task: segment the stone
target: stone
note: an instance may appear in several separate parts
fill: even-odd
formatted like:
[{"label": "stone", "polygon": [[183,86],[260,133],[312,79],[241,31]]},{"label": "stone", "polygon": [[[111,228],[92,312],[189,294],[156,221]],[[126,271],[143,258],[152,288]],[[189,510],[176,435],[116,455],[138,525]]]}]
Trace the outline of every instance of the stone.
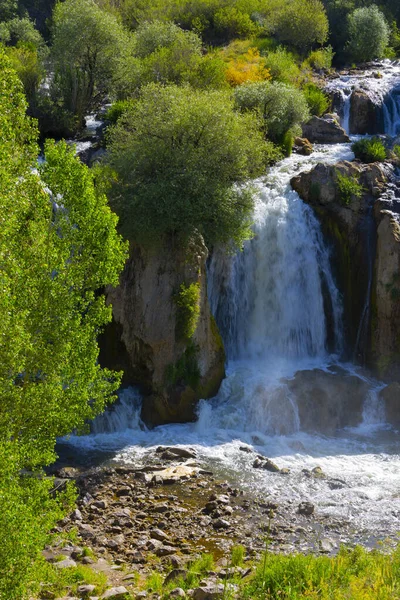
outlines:
[{"label": "stone", "polygon": [[224,598],[226,591],[224,584],[218,583],[213,584],[209,582],[208,584],[194,589],[192,596],[193,600],[219,600]]},{"label": "stone", "polygon": [[161,446],[156,449],[156,453],[161,453],[168,452],[172,454],[181,458],[186,458],[188,459],[197,457],[197,453],[195,449],[190,448],[190,449],[186,448],[176,447],[163,447]]},{"label": "stone", "polygon": [[324,538],[319,541],[319,549],[321,553],[325,553],[328,554],[332,552],[334,548],[334,545],[331,540]]},{"label": "stone", "polygon": [[350,134],[354,135],[355,134],[359,135],[384,133],[384,128],[380,118],[380,109],[371,99],[365,91],[359,90],[352,91],[350,102],[350,117],[349,126]]},{"label": "stone", "polygon": [[81,523],[78,524],[80,536],[85,539],[86,538],[94,538],[95,536],[95,531],[93,527],[87,524]]},{"label": "stone", "polygon": [[101,597],[102,600],[110,599],[115,600],[126,600],[126,597],[128,597],[128,590],[123,586],[119,586],[108,589],[104,594]]},{"label": "stone", "polygon": [[170,582],[180,578],[184,580],[185,580],[189,572],[185,569],[180,568],[176,568],[171,571],[167,576],[164,581],[164,585],[168,585]]},{"label": "stone", "polygon": [[294,138],[293,152],[297,153],[298,154],[308,156],[312,154],[313,150],[313,146],[309,140],[305,138],[297,137]]},{"label": "stone", "polygon": [[176,598],[180,597],[185,599],[186,595],[185,591],[181,588],[177,587],[179,588],[175,588],[169,592],[169,597]]},{"label": "stone", "polygon": [[83,519],[83,517],[81,511],[78,509],[76,509],[71,513],[70,518],[75,521],[82,521]]},{"label": "stone", "polygon": [[86,597],[92,595],[95,590],[96,586],[94,585],[89,584],[86,584],[78,586],[77,591],[80,596]]},{"label": "stone", "polygon": [[142,591],[142,592],[137,593],[135,597],[136,600],[142,600],[148,597],[148,595],[146,591]]},{"label": "stone", "polygon": [[319,466],[314,467],[311,472],[314,477],[318,479],[325,479],[326,477],[326,476],[322,470],[323,469]]},{"label": "stone", "polygon": [[92,503],[92,506],[94,506],[102,510],[106,510],[108,508],[108,504],[106,500],[97,500]]},{"label": "stone", "polygon": [[[102,335],[101,352],[103,366],[123,370],[126,384],[141,385],[150,392],[143,399],[141,416],[145,423],[154,426],[172,422],[187,422],[195,419],[197,402],[201,398],[210,398],[215,396],[225,375],[225,354],[222,340],[215,321],[212,317],[208,300],[206,263],[208,251],[202,238],[199,234],[185,248],[166,242],[157,252],[134,243],[130,244],[130,255],[120,276],[120,286],[107,288],[107,302],[112,305],[114,320]],[[183,281],[187,285],[198,284],[200,292],[199,303],[200,314],[191,343],[199,348],[197,359],[200,375],[199,382],[194,388],[181,382],[166,385],[165,370],[175,364],[182,358],[188,343],[176,339],[176,328],[177,314],[175,296]]]},{"label": "stone", "polygon": [[262,468],[271,472],[278,473],[280,472],[280,468],[274,463],[269,459],[267,459],[263,462],[262,467]]},{"label": "stone", "polygon": [[171,555],[175,553],[176,551],[177,550],[173,547],[169,546],[162,546],[155,550],[156,557],[157,556],[162,557]]},{"label": "stone", "polygon": [[161,530],[156,528],[150,531],[150,536],[153,540],[154,539],[158,540],[162,542],[168,540],[168,535],[164,532]]},{"label": "stone", "polygon": [[349,143],[350,139],[349,137],[336,119],[330,115],[325,117],[321,117],[314,116],[306,123],[302,127],[302,137],[307,139],[311,143],[332,144],[345,143]]},{"label": "stone", "polygon": [[70,558],[66,558],[66,559],[54,563],[54,564],[58,569],[62,569],[75,567],[78,565],[77,564],[74,560]]},{"label": "stone", "polygon": [[217,518],[219,519],[214,520],[212,524],[213,524],[214,529],[227,529],[231,526],[229,521],[226,520],[222,518]]},{"label": "stone", "polygon": [[315,506],[310,502],[303,502],[298,505],[298,513],[304,515],[309,516],[314,513]]},{"label": "stone", "polygon": [[118,488],[115,492],[116,496],[120,497],[123,496],[130,496],[132,492],[131,488],[126,486]]},{"label": "stone", "polygon": [[379,396],[380,400],[384,402],[386,421],[392,425],[396,426],[400,426],[400,383],[395,382],[388,385],[382,390],[380,391]]}]

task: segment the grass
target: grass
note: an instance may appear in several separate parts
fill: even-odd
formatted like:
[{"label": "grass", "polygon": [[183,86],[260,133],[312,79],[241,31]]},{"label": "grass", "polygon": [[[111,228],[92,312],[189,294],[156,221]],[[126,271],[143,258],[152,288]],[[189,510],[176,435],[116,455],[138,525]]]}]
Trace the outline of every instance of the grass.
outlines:
[{"label": "grass", "polygon": [[360,160],[365,163],[380,162],[384,161],[387,157],[387,152],[385,147],[383,143],[380,139],[375,137],[370,139],[364,138],[359,140],[352,145],[352,150],[354,153],[356,158]]},{"label": "grass", "polygon": [[396,600],[400,597],[400,548],[388,554],[376,551],[369,552],[361,547],[349,549],[343,547],[335,557],[295,555],[285,556],[272,554],[267,552],[254,577],[243,586],[239,598],[257,600]]},{"label": "grass", "polygon": [[337,184],[341,201],[345,206],[348,206],[353,198],[360,198],[362,195],[364,190],[362,185],[360,184],[355,176],[351,176],[343,175],[338,171],[336,172]]},{"label": "grass", "polygon": [[88,566],[84,565],[79,565],[75,567],[60,569],[53,565],[49,565],[46,581],[45,588],[60,597],[65,595],[68,591],[70,596],[77,596],[77,589],[80,585],[87,584],[95,585],[95,594],[100,595],[107,589],[107,577],[104,573],[96,572]]}]

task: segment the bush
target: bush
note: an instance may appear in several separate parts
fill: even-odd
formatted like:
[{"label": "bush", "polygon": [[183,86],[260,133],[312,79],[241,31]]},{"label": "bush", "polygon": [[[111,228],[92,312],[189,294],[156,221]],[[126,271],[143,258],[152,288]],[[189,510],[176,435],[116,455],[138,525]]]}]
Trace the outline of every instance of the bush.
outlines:
[{"label": "bush", "polygon": [[177,308],[176,315],[176,336],[178,340],[190,340],[194,334],[197,328],[198,321],[200,314],[200,294],[201,292],[199,283],[193,283],[188,286],[181,284],[179,293],[175,297],[175,303]]},{"label": "bush", "polygon": [[255,24],[247,14],[239,11],[235,6],[221,8],[214,14],[214,25],[217,35],[225,40],[229,40],[235,38],[249,38],[256,34],[257,28]]},{"label": "bush", "polygon": [[121,117],[132,105],[133,100],[120,100],[113,103],[111,107],[106,111],[105,119],[112,124],[116,124]]},{"label": "bush", "polygon": [[332,47],[328,45],[328,47],[313,51],[305,61],[306,65],[313,69],[317,71],[324,70],[328,70],[332,67],[332,63],[334,55]]},{"label": "bush", "polygon": [[327,95],[320,88],[313,84],[308,84],[303,88],[303,92],[307,102],[311,115],[321,116],[329,110],[330,106],[330,101]]},{"label": "bush", "polygon": [[273,80],[285,83],[296,84],[300,77],[300,70],[293,54],[282,47],[278,47],[275,51],[270,51],[265,56],[265,66],[269,71]]},{"label": "bush", "polygon": [[360,198],[363,193],[363,186],[360,184],[355,176],[351,176],[343,175],[337,170],[336,175],[337,182],[340,198],[344,205],[348,206],[353,198]]},{"label": "bush", "polygon": [[134,35],[134,51],[136,56],[140,58],[144,58],[163,48],[171,48],[176,45],[185,48],[187,53],[201,54],[201,40],[198,35],[189,31],[185,31],[178,26],[171,22],[153,21],[155,22],[145,23],[138,28]]},{"label": "bush", "polygon": [[115,178],[111,180],[110,202],[120,216],[121,229],[128,238],[147,244],[159,243],[165,235],[183,243],[198,232],[205,238],[207,244],[235,242],[239,247],[250,234],[250,221],[253,205],[252,190],[246,185],[250,178],[262,173],[269,149],[263,141],[254,115],[243,115],[234,111],[233,102],[225,92],[195,90],[189,87],[165,86],[150,84],[143,89],[138,101],[123,115],[110,133],[109,142],[108,165],[115,173]]},{"label": "bush", "polygon": [[348,40],[347,49],[350,59],[355,62],[366,62],[377,58],[381,58],[384,54],[389,42],[389,36],[390,30],[383,14],[376,5],[357,9],[348,16]]},{"label": "bush", "polygon": [[356,158],[366,163],[379,162],[384,161],[387,157],[387,152],[385,147],[382,141],[378,138],[364,138],[359,140],[352,145],[352,150],[354,153]]},{"label": "bush", "polygon": [[282,83],[274,82],[262,82],[258,83],[249,83],[236,88],[234,96],[237,107],[243,111],[255,111],[262,121],[264,130],[267,136],[274,142],[282,144],[286,134],[289,130],[296,134],[298,126],[309,118],[309,112],[306,100],[301,91],[291,86]]},{"label": "bush", "polygon": [[226,74],[225,74],[227,82],[233,87],[249,82],[265,81],[270,79],[270,73],[265,64],[265,59],[261,57],[258,50],[254,48],[250,48],[245,54],[229,61],[227,65]]},{"label": "bush", "polygon": [[329,25],[327,16],[323,5],[320,0],[293,0],[289,3],[283,5],[278,14],[276,29],[276,34],[279,40],[288,44],[296,48],[303,53],[310,49],[314,44],[324,44],[327,39],[329,31]]}]

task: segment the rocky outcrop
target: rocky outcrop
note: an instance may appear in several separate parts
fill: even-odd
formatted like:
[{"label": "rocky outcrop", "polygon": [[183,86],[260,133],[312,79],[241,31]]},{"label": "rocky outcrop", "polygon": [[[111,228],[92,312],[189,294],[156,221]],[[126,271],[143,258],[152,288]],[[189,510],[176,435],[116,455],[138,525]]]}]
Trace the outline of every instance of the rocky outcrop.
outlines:
[{"label": "rocky outcrop", "polygon": [[395,426],[400,426],[400,384],[396,382],[387,386],[380,392],[379,396],[381,401],[383,401],[385,407],[386,419],[387,422]]},{"label": "rocky outcrop", "polygon": [[[383,246],[379,253],[382,258],[375,260],[377,240],[377,208],[373,211],[373,206],[378,207],[377,199],[383,192],[387,179],[385,168],[380,162],[366,165],[356,162],[343,161],[335,165],[317,165],[313,170],[292,179],[292,185],[305,202],[313,206],[320,219],[324,233],[334,248],[336,275],[344,301],[345,326],[349,345],[361,361],[365,361],[377,369],[379,362],[387,353],[383,336],[376,334],[374,345],[377,351],[371,357],[370,322],[369,318],[374,310],[373,301],[370,312],[366,300],[369,296],[374,265],[377,265],[375,280],[381,280],[381,271],[385,262]],[[345,195],[340,185],[340,178],[348,182],[356,182],[360,185],[359,194]],[[374,329],[379,329],[381,317],[377,317]],[[377,288],[375,283],[371,295],[372,301],[377,292]],[[380,303],[375,312],[382,313]],[[386,225],[382,225],[382,237]],[[361,322],[364,314],[365,324]],[[385,277],[382,285],[386,285]],[[383,242],[379,241],[380,248]]]},{"label": "rocky outcrop", "polygon": [[306,123],[302,127],[302,132],[303,138],[307,138],[312,143],[328,144],[343,143],[348,143],[350,140],[344,129],[340,125],[334,115],[326,115],[321,118],[314,116]]},{"label": "rocky outcrop", "polygon": [[313,150],[313,146],[309,140],[305,138],[297,137],[295,137],[294,142],[293,148],[293,152],[294,152],[301,155],[308,156],[312,154]]},{"label": "rocky outcrop", "polygon": [[[113,307],[113,323],[103,337],[101,358],[103,365],[124,370],[124,384],[140,384],[145,395],[141,416],[147,424],[154,425],[171,422],[184,422],[194,419],[196,403],[201,398],[209,398],[216,394],[224,375],[224,348],[217,326],[210,312],[206,287],[206,260],[208,252],[200,236],[185,249],[174,248],[172,244],[156,250],[147,250],[140,246],[131,244],[129,257],[117,288],[108,290],[107,298]],[[181,298],[182,290],[190,291],[190,298]],[[183,322],[186,318],[192,321],[187,328]]]},{"label": "rocky outcrop", "polygon": [[333,434],[340,428],[358,426],[362,421],[363,406],[368,390],[368,384],[356,376],[345,373],[331,373],[316,369],[307,371],[300,371],[295,374],[295,378],[285,381],[297,405],[301,431],[317,432],[329,435]]},{"label": "rocky outcrop", "polygon": [[381,110],[371,99],[366,92],[359,90],[354,90],[351,96],[350,103],[350,122],[349,124],[350,134],[358,134],[362,135],[369,134],[383,133],[382,128],[380,125],[381,115]]},{"label": "rocky outcrop", "polygon": [[398,215],[388,209],[387,202],[378,200],[374,207],[374,214],[377,227],[376,257],[374,267],[374,275],[371,318],[371,337],[370,362],[376,366],[380,376],[394,378],[400,381],[400,220]]}]

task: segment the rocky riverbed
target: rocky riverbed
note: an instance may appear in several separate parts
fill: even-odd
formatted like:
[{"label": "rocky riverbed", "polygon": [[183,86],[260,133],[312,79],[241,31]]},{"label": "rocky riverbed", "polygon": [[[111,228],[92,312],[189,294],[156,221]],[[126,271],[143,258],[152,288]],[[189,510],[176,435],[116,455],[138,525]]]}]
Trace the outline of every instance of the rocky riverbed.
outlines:
[{"label": "rocky riverbed", "polygon": [[[175,571],[181,576],[186,572],[187,566],[203,553],[212,553],[219,567],[210,574],[204,585],[217,585],[221,578],[225,577],[230,566],[232,546],[244,545],[245,562],[243,567],[236,567],[236,576],[244,577],[251,573],[251,561],[259,559],[267,546],[272,552],[311,552],[329,554],[335,553],[341,543],[347,543],[355,537],[348,522],[319,514],[313,503],[288,501],[281,503],[275,501],[273,495],[262,497],[246,493],[215,477],[212,472],[203,470],[199,465],[195,450],[178,447],[159,447],[148,459],[148,466],[139,468],[122,466],[93,468],[87,471],[66,467],[58,470],[56,484],[61,485],[68,479],[74,479],[79,492],[77,507],[70,516],[59,523],[58,533],[75,532],[75,544],[63,542],[46,550],[46,558],[61,568],[83,563],[107,574],[110,585],[117,589],[122,586],[135,597],[159,598],[158,594],[143,590],[144,581],[155,571],[165,578]],[[282,469],[267,457],[258,454],[247,446],[242,446],[241,451],[254,454],[253,468],[266,470],[280,478],[291,477],[289,469]],[[317,465],[313,470],[304,469],[302,475],[306,479],[325,479],[327,485],[333,488],[345,487],[345,482],[327,477]]]}]

